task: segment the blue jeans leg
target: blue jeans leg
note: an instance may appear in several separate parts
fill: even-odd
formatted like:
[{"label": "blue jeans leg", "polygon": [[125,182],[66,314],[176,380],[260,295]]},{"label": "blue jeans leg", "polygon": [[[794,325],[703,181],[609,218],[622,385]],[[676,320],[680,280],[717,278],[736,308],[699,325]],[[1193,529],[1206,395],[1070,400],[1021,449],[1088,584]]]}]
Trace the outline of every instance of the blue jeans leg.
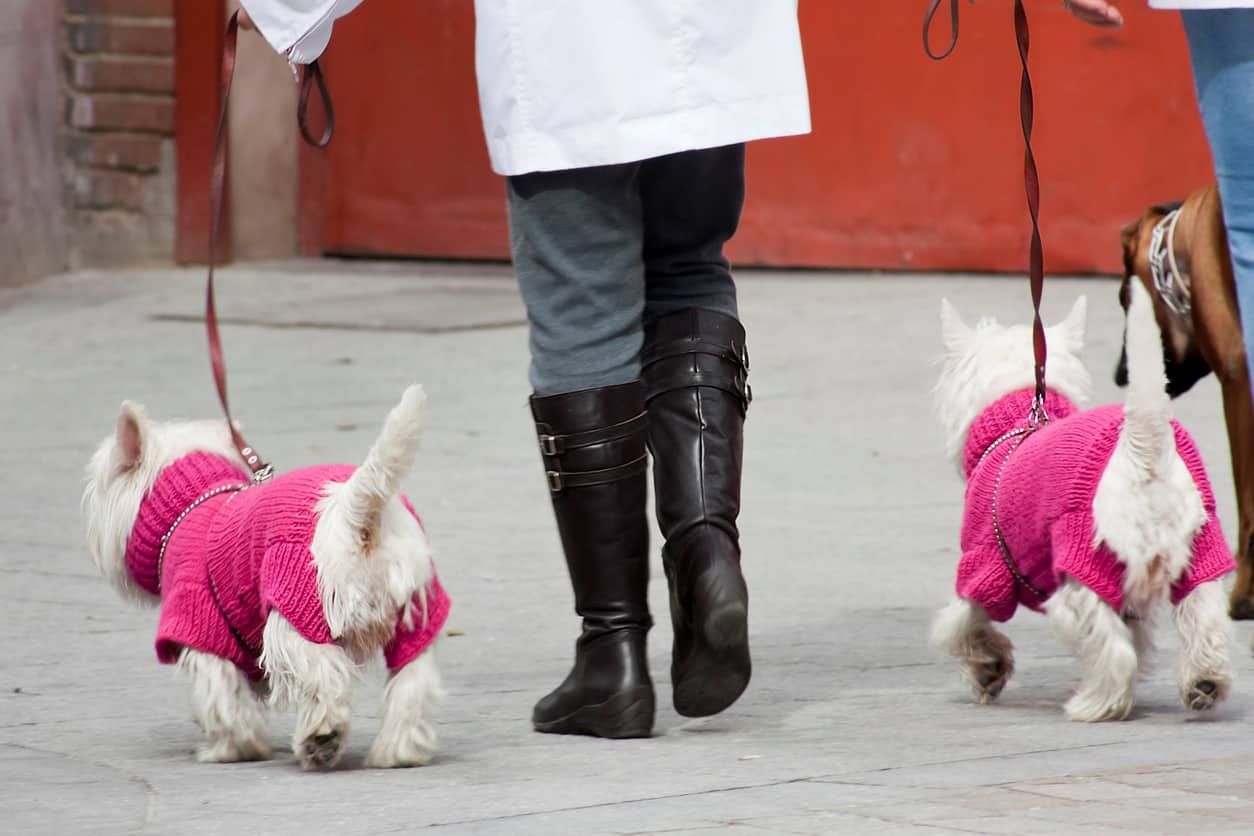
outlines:
[{"label": "blue jeans leg", "polygon": [[681,309],[703,308],[736,317],[736,289],[722,249],[737,228],[744,198],[744,145],[678,153],[633,163],[510,176],[506,185],[514,266],[530,323],[530,379],[534,392],[542,396],[617,385],[639,378],[644,324]]},{"label": "blue jeans leg", "polygon": [[1254,9],[1184,11],[1182,15],[1188,39],[1198,102],[1213,159],[1232,259],[1248,364],[1254,357],[1251,347],[1254,337]]},{"label": "blue jeans leg", "polygon": [[678,153],[643,162],[639,175],[644,212],[645,324],[682,310],[698,307],[738,319],[737,290],[722,248],[738,229],[745,194],[745,145],[736,145]]},{"label": "blue jeans leg", "polygon": [[637,180],[639,163],[520,175],[506,178],[513,260],[530,327],[530,381],[535,394],[543,396],[623,384],[639,378],[645,293],[642,212]]}]

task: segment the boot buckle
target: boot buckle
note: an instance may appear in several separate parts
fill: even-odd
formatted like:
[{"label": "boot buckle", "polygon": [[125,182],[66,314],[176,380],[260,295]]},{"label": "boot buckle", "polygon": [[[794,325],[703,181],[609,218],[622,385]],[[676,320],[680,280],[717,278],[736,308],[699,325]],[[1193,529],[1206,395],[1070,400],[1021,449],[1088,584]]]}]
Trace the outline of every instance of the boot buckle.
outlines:
[{"label": "boot buckle", "polygon": [[734,378],[733,382],[743,406],[747,410],[753,399],[752,388],[747,379],[748,378],[747,371],[743,368],[738,370]]},{"label": "boot buckle", "polygon": [[564,444],[561,436],[544,434],[539,436],[539,443],[541,452],[543,456],[552,457],[560,455],[564,450]]},{"label": "boot buckle", "polygon": [[546,472],[546,479],[551,493],[560,493],[563,489],[563,485],[562,474],[558,471],[551,470]]}]

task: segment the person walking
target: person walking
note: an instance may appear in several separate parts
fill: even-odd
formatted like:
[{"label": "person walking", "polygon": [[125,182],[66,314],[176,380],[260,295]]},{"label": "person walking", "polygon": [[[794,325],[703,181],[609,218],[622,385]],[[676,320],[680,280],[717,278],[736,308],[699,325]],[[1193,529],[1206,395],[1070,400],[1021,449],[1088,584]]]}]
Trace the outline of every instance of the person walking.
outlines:
[{"label": "person walking", "polygon": [[[529,322],[531,409],[547,484],[582,626],[569,675],[534,707],[533,724],[538,731],[622,738],[648,736],[654,726],[655,694],[647,663],[649,549],[646,462],[650,451],[674,635],[671,674],[674,707],[685,717],[717,715],[737,700],[749,684],[748,592],[742,572],[739,534],[743,425],[751,399],[747,337],[738,315],[736,287],[722,248],[737,230],[745,195],[745,142],[809,132],[810,112],[795,0],[476,0],[476,69],[483,126],[493,170],[504,176],[513,262]],[[309,63],[327,47],[335,20],[355,9],[362,0],[242,0],[249,19],[273,47],[295,63]]]}]

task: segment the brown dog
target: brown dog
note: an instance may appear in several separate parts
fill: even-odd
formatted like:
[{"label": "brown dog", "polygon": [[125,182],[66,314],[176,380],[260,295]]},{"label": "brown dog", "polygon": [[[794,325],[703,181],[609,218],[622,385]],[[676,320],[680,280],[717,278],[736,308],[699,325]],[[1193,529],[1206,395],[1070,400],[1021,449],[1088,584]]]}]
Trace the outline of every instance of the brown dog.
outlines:
[{"label": "brown dog", "polygon": [[[1162,336],[1169,394],[1176,398],[1209,372],[1215,372],[1221,386],[1239,516],[1239,536],[1236,556],[1238,573],[1230,598],[1230,614],[1233,619],[1254,620],[1254,410],[1231,262],[1217,188],[1212,184],[1190,195],[1183,203],[1150,207],[1141,218],[1126,225],[1121,232],[1125,273],[1119,296],[1125,311],[1130,297],[1128,283],[1136,276],[1150,292]],[[1126,352],[1116,372],[1116,383],[1126,385]]]}]

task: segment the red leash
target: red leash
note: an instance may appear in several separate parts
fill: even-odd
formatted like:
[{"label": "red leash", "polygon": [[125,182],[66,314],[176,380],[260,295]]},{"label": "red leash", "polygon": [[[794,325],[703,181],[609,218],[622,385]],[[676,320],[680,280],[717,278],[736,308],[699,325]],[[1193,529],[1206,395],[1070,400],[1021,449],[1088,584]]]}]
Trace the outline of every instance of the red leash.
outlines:
[{"label": "red leash", "polygon": [[[216,250],[226,173],[227,128],[230,92],[236,62],[238,34],[238,11],[228,20],[221,66],[221,102],[210,181],[210,220],[208,266],[206,289],[205,318],[212,371],[218,394],[234,444],[251,471],[254,482],[263,482],[272,475],[273,470],[243,438],[232,419],[228,402],[225,364],[218,326],[214,290],[214,274]],[[316,61],[306,67],[301,77],[298,113],[299,128],[302,136],[310,145],[321,148],[329,144],[334,128],[334,117],[329,91],[319,65]],[[308,127],[308,103],[316,83],[325,113],[325,127],[321,139],[315,139]]]},{"label": "red leash", "polygon": [[[1047,349],[1045,331],[1040,312],[1044,278],[1043,248],[1039,227],[1040,186],[1037,168],[1031,144],[1034,114],[1034,100],[1028,65],[1030,39],[1027,17],[1022,0],[1015,0],[1014,7],[1015,33],[1022,65],[1020,92],[1020,115],[1025,144],[1024,167],[1025,190],[1032,228],[1032,234],[1029,252],[1029,276],[1034,313],[1033,326],[1033,340],[1035,367],[1035,395],[1030,416],[1031,426],[1036,426],[1049,420],[1044,410]],[[942,0],[932,0],[924,19],[923,40],[926,53],[935,60],[941,60],[950,54],[957,45],[959,0],[950,0],[951,28],[951,39],[946,49],[938,54],[931,49],[929,38],[931,25]]]}]

